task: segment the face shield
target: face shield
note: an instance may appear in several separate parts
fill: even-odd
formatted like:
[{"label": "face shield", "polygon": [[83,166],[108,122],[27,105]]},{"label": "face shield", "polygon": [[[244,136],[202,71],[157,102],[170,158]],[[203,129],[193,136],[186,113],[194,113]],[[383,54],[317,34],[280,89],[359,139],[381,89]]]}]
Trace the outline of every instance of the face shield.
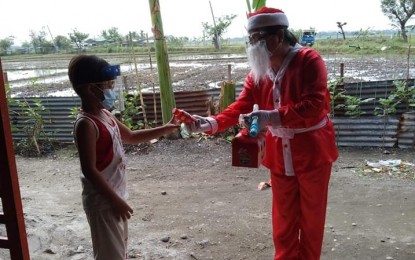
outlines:
[{"label": "face shield", "polygon": [[122,84],[121,77],[121,70],[120,65],[111,65],[109,66],[103,67],[101,71],[102,73],[102,77],[107,80],[112,80],[114,81],[114,85],[113,90],[115,95],[108,97],[108,99],[115,98],[116,98],[115,103],[115,109],[119,111],[123,111],[125,109],[124,104],[124,100]]}]

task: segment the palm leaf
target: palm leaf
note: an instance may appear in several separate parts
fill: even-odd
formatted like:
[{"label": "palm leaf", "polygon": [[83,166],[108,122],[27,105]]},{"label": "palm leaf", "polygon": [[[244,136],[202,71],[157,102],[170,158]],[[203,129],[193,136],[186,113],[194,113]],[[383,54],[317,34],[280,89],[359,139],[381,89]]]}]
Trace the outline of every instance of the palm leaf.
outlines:
[{"label": "palm leaf", "polygon": [[265,6],[266,2],[266,0],[253,0],[252,5],[252,9],[253,7],[254,11],[256,11]]}]

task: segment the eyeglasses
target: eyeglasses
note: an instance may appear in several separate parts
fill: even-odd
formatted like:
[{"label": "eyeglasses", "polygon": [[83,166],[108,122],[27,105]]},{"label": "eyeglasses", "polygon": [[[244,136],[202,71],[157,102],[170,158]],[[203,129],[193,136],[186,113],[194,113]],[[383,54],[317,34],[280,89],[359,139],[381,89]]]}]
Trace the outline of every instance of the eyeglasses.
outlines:
[{"label": "eyeglasses", "polygon": [[107,81],[95,83],[92,83],[99,86],[103,86],[102,89],[114,89],[115,85],[115,80],[109,80]]},{"label": "eyeglasses", "polygon": [[253,45],[257,43],[259,41],[264,39],[269,36],[273,34],[273,32],[265,31],[257,31],[259,32],[255,32],[249,35],[248,38],[249,44]]}]

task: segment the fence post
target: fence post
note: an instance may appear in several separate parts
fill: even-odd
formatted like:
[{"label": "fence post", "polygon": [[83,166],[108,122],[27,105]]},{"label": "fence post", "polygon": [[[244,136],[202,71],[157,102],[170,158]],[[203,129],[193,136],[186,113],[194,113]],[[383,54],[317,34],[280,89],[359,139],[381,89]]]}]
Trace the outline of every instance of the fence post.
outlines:
[{"label": "fence post", "polygon": [[11,97],[11,92],[9,88],[8,90],[9,86],[8,77],[7,72],[4,71],[3,73],[3,77],[4,85],[5,86],[7,91],[6,92],[6,97],[9,98]]}]

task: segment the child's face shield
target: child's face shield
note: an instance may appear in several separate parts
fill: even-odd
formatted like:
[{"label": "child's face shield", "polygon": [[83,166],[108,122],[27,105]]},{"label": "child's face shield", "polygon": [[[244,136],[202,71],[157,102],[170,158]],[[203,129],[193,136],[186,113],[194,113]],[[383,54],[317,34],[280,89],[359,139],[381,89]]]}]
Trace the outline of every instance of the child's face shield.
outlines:
[{"label": "child's face shield", "polygon": [[118,111],[122,111],[126,108],[124,106],[123,91],[121,79],[117,77],[121,75],[121,72],[120,65],[113,65],[111,66],[107,66],[102,69],[102,72],[104,76],[108,79],[107,84],[107,88],[112,89],[115,93],[113,94],[118,97],[116,101],[115,102],[115,110]]},{"label": "child's face shield", "polygon": [[102,69],[102,71],[104,78],[111,80],[115,79],[122,74],[121,73],[120,65],[113,65],[111,66],[107,66]]}]

